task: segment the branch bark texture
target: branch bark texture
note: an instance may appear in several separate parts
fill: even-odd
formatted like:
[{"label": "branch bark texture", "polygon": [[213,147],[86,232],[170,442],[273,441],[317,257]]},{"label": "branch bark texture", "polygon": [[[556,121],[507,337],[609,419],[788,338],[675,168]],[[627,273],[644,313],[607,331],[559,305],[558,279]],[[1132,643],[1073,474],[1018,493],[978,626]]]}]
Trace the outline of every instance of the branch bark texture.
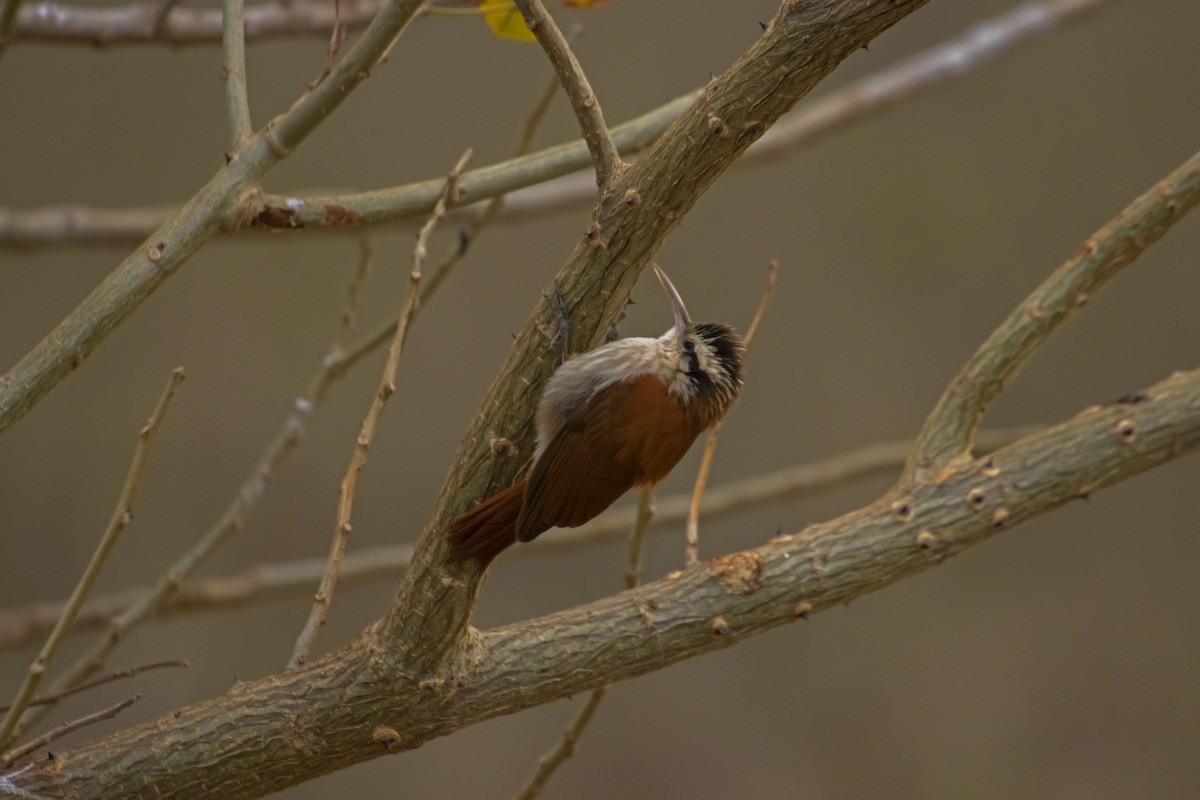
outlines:
[{"label": "branch bark texture", "polygon": [[[723,74],[715,79],[640,160],[621,171],[601,193],[590,224],[554,281],[570,318],[572,347],[587,351],[600,343],[625,305],[634,284],[662,242],[705,191],[753,141],[848,56],[903,17],[925,4],[926,0],[887,3],[786,0],[758,40]],[[472,503],[510,484],[524,460],[512,456],[532,451],[535,402],[555,365],[556,350],[547,333],[557,325],[555,313],[543,302],[526,323],[465,436],[417,546],[399,592],[382,624],[390,648],[407,667],[432,672],[463,636],[482,580],[474,561],[445,568],[446,545],[441,536],[445,523]],[[491,445],[500,439],[515,445],[498,450]]]},{"label": "branch bark texture", "polygon": [[777,538],[758,548],[721,557],[627,592],[545,617],[472,635],[447,672],[437,675],[408,671],[391,657],[386,628],[377,624],[354,643],[303,668],[234,687],[228,695],[192,706],[2,777],[0,788],[18,789],[33,797],[140,798],[219,796],[233,800],[256,797],[389,752],[371,734],[381,724],[401,732],[400,749],[408,749],[471,724],[657,669],[851,600],[927,568],[1029,518],[1200,447],[1200,371],[1178,373],[1136,395],[1138,400],[1089,409],[1067,422],[958,467],[938,481],[909,486],[841,518]]}]

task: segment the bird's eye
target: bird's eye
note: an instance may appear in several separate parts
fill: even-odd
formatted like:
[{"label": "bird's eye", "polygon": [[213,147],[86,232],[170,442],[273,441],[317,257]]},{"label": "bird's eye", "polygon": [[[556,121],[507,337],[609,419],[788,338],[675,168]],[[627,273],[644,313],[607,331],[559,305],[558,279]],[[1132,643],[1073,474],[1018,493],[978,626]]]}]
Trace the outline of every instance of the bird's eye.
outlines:
[{"label": "bird's eye", "polygon": [[684,351],[688,353],[693,353],[695,350],[695,344],[692,340],[688,339],[684,339],[682,346]]}]

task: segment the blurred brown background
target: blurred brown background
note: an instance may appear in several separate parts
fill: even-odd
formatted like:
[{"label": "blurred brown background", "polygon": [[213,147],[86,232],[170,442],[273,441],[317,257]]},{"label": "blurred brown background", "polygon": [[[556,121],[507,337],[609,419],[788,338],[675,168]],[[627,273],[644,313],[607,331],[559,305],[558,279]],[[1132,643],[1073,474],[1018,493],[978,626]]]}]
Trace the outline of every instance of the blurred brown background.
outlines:
[{"label": "blurred brown background", "polygon": [[[1011,531],[957,560],[830,613],[619,686],[602,705],[575,758],[553,778],[547,797],[1191,798],[1200,782],[1200,587],[1200,463],[1186,458]],[[733,169],[707,194],[659,253],[695,316],[745,324],[754,310],[768,258],[782,261],[777,300],[751,356],[745,397],[726,423],[713,483],[915,434],[943,386],[986,333],[1088,235],[1200,146],[1200,4],[1178,0],[1116,2],[1108,11],[1027,45],[952,85],[779,161]],[[131,525],[102,577],[101,591],[148,582],[216,518],[327,348],[358,252],[354,236],[244,234],[210,243],[0,443],[0,607],[68,594],[108,518],[139,429],[171,368],[184,364],[189,374],[159,438]],[[226,140],[218,48],[20,46],[0,61],[0,204],[25,208],[66,201],[113,207],[183,201],[218,167]],[[492,228],[417,321],[357,499],[351,548],[408,540],[418,532],[466,423],[528,312],[587,222],[586,208]],[[414,23],[383,67],[268,181],[268,188],[373,187],[443,174],[467,145],[481,166],[509,156],[529,108],[551,74],[539,47],[494,40],[478,19],[424,18]],[[988,425],[1058,420],[1197,364],[1200,218],[1185,219],[1048,344],[988,416]],[[670,1],[554,13],[587,26],[577,50],[613,124],[704,83],[752,42],[776,4]],[[583,698],[501,719],[287,792],[285,797],[506,797],[518,788]],[[302,598],[147,625],[115,656],[113,667],[186,656],[193,668],[137,678],[145,698],[118,721],[127,725],[282,668],[309,606]],[[380,353],[336,385],[245,532],[203,571],[210,577],[257,563],[325,554],[338,485],[382,362]],[[117,264],[127,246],[0,250],[0,366],[12,365]],[[478,625],[522,619],[614,592],[622,584],[624,547],[616,543],[576,553],[505,558],[493,572],[477,612]],[[941,0],[916,13],[837,70],[818,93],[873,72],[1017,4]],[[715,556],[850,510],[886,488],[883,478],[702,526],[703,552]],[[248,66],[255,124],[284,108],[322,66],[324,40],[253,43]],[[363,327],[400,305],[415,228],[407,224],[373,232],[378,253]],[[319,648],[345,643],[387,605],[390,583],[341,587]],[[647,283],[622,332],[657,335],[670,321],[660,291]],[[649,578],[681,563],[682,531],[653,538],[646,558]],[[574,120],[559,97],[537,142],[550,145],[575,136]],[[0,653],[0,693],[7,699],[36,648]],[[75,717],[134,691],[128,684],[87,695],[54,718]],[[696,452],[667,481],[667,493],[691,486]],[[89,637],[78,637],[60,658],[64,665]],[[454,237],[447,225],[435,253]]]}]

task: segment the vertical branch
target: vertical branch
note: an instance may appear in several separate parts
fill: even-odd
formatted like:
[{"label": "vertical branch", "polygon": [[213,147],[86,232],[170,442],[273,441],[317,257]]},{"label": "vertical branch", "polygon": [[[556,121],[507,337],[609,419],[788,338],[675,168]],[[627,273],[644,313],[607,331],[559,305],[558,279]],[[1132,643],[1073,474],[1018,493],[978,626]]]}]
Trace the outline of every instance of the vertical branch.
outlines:
[{"label": "vertical branch", "polygon": [[8,746],[19,733],[18,725],[22,715],[31,702],[45,672],[50,665],[116,542],[132,518],[132,505],[137,492],[143,470],[157,431],[179,384],[184,378],[184,371],[180,368],[173,371],[147,423],[141,430],[131,465],[112,517],[99,543],[54,627],[38,655],[30,665],[24,681],[0,725],[0,750]]},{"label": "vertical branch", "polygon": [[223,45],[224,61],[222,73],[225,84],[226,108],[229,119],[231,148],[235,148],[252,132],[245,66],[245,43],[244,0],[223,0]]},{"label": "vertical branch", "polygon": [[337,519],[329,556],[309,617],[296,642],[288,667],[295,668],[305,664],[317,634],[326,621],[339,574],[347,538],[351,531],[351,516],[358,478],[366,464],[368,452],[383,408],[396,389],[395,378],[409,326],[419,306],[419,291],[422,269],[427,256],[428,239],[437,223],[443,217],[459,176],[472,155],[472,150],[468,149],[447,177],[443,193],[428,220],[417,236],[407,300],[395,332],[377,392],[363,421],[350,462],[340,488]]},{"label": "vertical branch", "polygon": [[[686,527],[685,565],[690,566],[699,561],[698,525],[701,503],[709,476],[721,425],[719,421],[708,434],[689,506]],[[744,338],[744,346],[748,349],[773,298],[779,263],[773,259],[769,262],[767,283],[755,314]]]},{"label": "vertical branch", "polygon": [[598,185],[602,190],[608,187],[623,164],[616,146],[604,120],[598,100],[594,94],[580,65],[567,41],[540,0],[515,0],[516,7],[522,12],[526,23],[546,53],[561,83],[569,98],[594,164]]}]

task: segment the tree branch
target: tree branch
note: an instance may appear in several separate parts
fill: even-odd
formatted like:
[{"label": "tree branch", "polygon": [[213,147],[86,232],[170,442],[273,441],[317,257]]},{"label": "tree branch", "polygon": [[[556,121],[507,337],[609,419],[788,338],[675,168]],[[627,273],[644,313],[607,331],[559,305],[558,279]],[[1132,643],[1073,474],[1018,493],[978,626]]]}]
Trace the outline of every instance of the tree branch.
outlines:
[{"label": "tree branch", "polygon": [[53,660],[121,534],[132,519],[132,510],[146,462],[162,420],[184,375],[183,369],[179,368],[173,371],[148,420],[140,431],[132,460],[112,516],[94,552],[56,623],[38,655],[30,665],[25,678],[14,700],[0,722],[0,751],[4,750],[28,725],[22,725],[22,716],[33,699],[44,674]]},{"label": "tree branch", "polygon": [[[216,8],[171,8],[177,0],[146,0],[108,7],[77,6],[50,0],[27,7],[18,15],[13,33],[14,43],[78,44],[96,47],[138,44],[186,45],[219,43],[222,38],[222,13]],[[328,37],[336,21],[331,3],[318,0],[280,0],[253,4],[246,12],[246,39],[250,41],[302,37]],[[341,14],[341,23],[349,29],[360,29],[373,19],[386,4],[383,0],[345,0]],[[165,4],[167,13],[161,13]]]},{"label": "tree branch", "polygon": [[[389,752],[371,734],[381,723],[403,733],[394,746],[407,750],[471,724],[655,670],[849,601],[914,574],[1052,508],[1180,456],[1200,446],[1200,371],[1178,373],[1138,394],[1139,401],[1089,409],[1069,421],[1015,443],[980,461],[960,463],[939,482],[919,483],[830,522],[777,538],[758,548],[721,557],[628,592],[544,617],[472,635],[445,675],[432,676],[396,665],[376,625],[356,642],[305,667],[239,685],[225,695],[81,746],[54,763],[40,762],[18,775],[3,776],[10,786],[36,795],[157,800],[190,790],[234,800],[257,797]],[[643,615],[652,608],[649,628]]]},{"label": "tree branch", "polygon": [[[895,475],[904,465],[913,445],[911,439],[867,445],[832,457],[735,480],[705,491],[700,513],[711,521],[767,504],[791,500],[865,477]],[[153,606],[155,618],[167,618],[181,613],[237,607],[257,601],[310,592],[320,579],[325,565],[323,557],[255,565],[243,572],[176,587],[170,595]],[[562,530],[524,547],[507,550],[504,558],[522,558],[528,554],[572,551],[621,538],[636,524],[634,507],[612,509],[581,528]],[[340,581],[396,580],[409,565],[414,547],[410,543],[363,548],[345,555]],[[47,633],[61,611],[63,601],[33,603],[0,611],[0,650],[16,648]],[[92,597],[78,614],[72,632],[108,627],[130,609],[144,605],[146,595],[158,596],[152,586]],[[652,532],[676,531],[690,514],[690,494],[677,494],[655,499],[656,512],[649,524]],[[981,431],[975,440],[980,452],[987,453],[1043,429],[1042,425]],[[263,476],[273,474],[273,468],[256,468],[248,486],[261,484]],[[178,563],[172,569],[177,578],[192,574]],[[113,627],[125,638],[129,625]]]},{"label": "tree branch", "polygon": [[75,720],[66,722],[24,745],[0,756],[0,769],[6,768],[45,745],[50,743],[74,731],[95,723],[114,717],[122,711],[140,700],[142,694],[136,694],[100,711]]},{"label": "tree branch", "polygon": [[[741,163],[780,157],[845,127],[863,121],[907,99],[970,74],[971,70],[1034,36],[1086,17],[1112,0],[1051,0],[1031,3],[972,28],[967,33],[809,103],[780,122],[751,147]],[[465,173],[460,183],[465,213],[475,214],[484,200],[510,194],[497,219],[513,221],[554,210],[591,204],[596,198],[595,182],[587,175],[568,175],[590,164],[587,146],[581,141]],[[254,198],[243,217],[224,221],[223,230],[307,230],[340,231],[349,225],[377,224],[425,216],[433,206],[441,183],[439,178],[397,187],[350,194],[320,195],[311,193],[267,194]],[[0,245],[21,246],[75,243],[123,242],[148,236],[177,210],[173,207],[94,209],[76,205],[24,210],[0,208]],[[611,130],[620,153],[631,154],[650,146],[701,92],[694,91]]]},{"label": "tree branch", "polygon": [[[724,74],[712,80],[705,91],[640,160],[620,172],[610,191],[601,196],[589,227],[555,279],[559,295],[570,316],[572,347],[587,351],[602,341],[626,302],[636,280],[663,241],[705,191],[753,141],[847,56],[927,1],[909,0],[882,5],[864,0],[796,3],[786,0],[763,34]],[[522,462],[512,455],[532,450],[533,415],[537,397],[555,365],[557,353],[544,332],[552,329],[555,313],[542,302],[524,326],[466,434],[420,538],[396,599],[382,622],[381,637],[388,652],[413,672],[434,672],[463,636],[483,577],[476,561],[444,565],[448,547],[441,535],[446,522],[478,500],[510,484]],[[502,439],[514,445],[496,451],[491,443]]]},{"label": "tree branch", "polygon": [[[701,505],[704,496],[721,426],[719,421],[707,434],[688,509],[685,532],[686,543],[684,564],[689,566],[699,561],[699,550],[698,529]],[[769,263],[767,283],[757,309],[747,329],[743,340],[745,351],[748,353],[763,318],[773,299],[779,263],[773,258]]]},{"label": "tree branch", "polygon": [[364,80],[382,55],[392,44],[425,0],[394,0],[385,7],[330,74],[329,78],[299,98],[288,111],[278,116],[231,153],[227,163],[180,210],[116,268],[97,288],[30,352],[0,378],[0,436],[85,359],[98,344],[217,231],[223,211],[239,205],[245,192],[256,186],[266,172],[284,158]]},{"label": "tree branch", "polygon": [[1010,315],[979,348],[944,393],[922,428],[905,472],[904,479],[927,479],[959,459],[968,459],[974,433],[988,404],[997,396],[1044,341],[1096,291],[1157,240],[1200,201],[1200,151],[1140,197],[1086,241],[1075,255],[1065,262]]},{"label": "tree branch", "polygon": [[296,642],[287,667],[294,668],[306,662],[316,636],[325,623],[341,568],[346,541],[351,530],[351,517],[358,479],[367,462],[368,453],[380,418],[387,402],[395,391],[395,378],[409,327],[419,307],[419,290],[423,266],[426,260],[428,239],[436,225],[445,214],[446,202],[453,194],[457,179],[472,155],[472,149],[467,149],[447,176],[442,196],[419,235],[415,246],[407,299],[394,335],[376,393],[361,425],[352,456],[340,488],[337,518],[330,552],[309,617]]},{"label": "tree branch", "polygon": [[615,174],[623,165],[617,148],[604,120],[599,102],[569,44],[540,0],[514,0],[522,14],[526,24],[546,53],[571,103],[594,166],[597,184],[602,192],[612,183]]},{"label": "tree branch", "polygon": [[244,0],[223,0],[223,49],[224,63],[222,76],[225,84],[227,114],[229,118],[231,147],[237,148],[252,131],[252,126],[249,108],[245,62],[245,47]]}]

